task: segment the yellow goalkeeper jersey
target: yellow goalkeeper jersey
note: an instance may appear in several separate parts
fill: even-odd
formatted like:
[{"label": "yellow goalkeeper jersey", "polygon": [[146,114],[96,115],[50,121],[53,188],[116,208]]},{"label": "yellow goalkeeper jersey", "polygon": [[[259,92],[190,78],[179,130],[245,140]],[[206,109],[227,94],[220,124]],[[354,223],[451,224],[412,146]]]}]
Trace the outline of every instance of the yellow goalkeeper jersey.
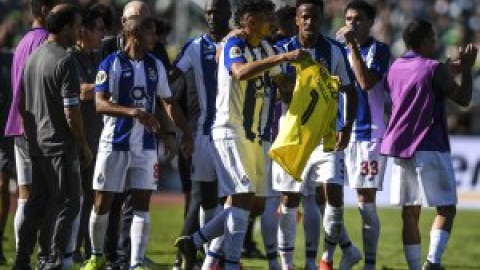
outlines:
[{"label": "yellow goalkeeper jersey", "polygon": [[324,151],[333,151],[336,141],[336,120],[338,104],[338,95],[339,81],[330,75],[329,71],[324,66],[312,60],[307,63],[297,64],[293,64],[296,70],[296,83],[291,102],[284,117],[281,119],[279,132],[270,150],[269,155],[288,173],[297,181],[301,181],[301,175],[310,155],[323,139],[323,143]]}]

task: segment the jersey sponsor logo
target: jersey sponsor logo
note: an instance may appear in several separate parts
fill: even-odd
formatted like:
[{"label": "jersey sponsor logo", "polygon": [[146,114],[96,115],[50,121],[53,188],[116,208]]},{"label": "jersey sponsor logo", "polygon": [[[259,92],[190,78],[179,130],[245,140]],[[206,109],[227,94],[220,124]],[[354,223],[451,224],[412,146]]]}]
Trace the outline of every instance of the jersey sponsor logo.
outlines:
[{"label": "jersey sponsor logo", "polygon": [[139,107],[144,107],[146,106],[146,102],[150,101],[151,97],[148,94],[145,88],[140,86],[136,86],[138,87],[133,87],[130,92],[130,94],[134,104],[134,106]]},{"label": "jersey sponsor logo", "polygon": [[96,78],[96,82],[95,82],[98,86],[98,84],[102,84],[106,82],[107,78],[108,77],[106,72],[102,70],[100,71],[99,71]]},{"label": "jersey sponsor logo", "polygon": [[236,58],[241,56],[242,55],[242,51],[241,48],[237,47],[232,47],[230,50],[229,54],[230,58]]}]

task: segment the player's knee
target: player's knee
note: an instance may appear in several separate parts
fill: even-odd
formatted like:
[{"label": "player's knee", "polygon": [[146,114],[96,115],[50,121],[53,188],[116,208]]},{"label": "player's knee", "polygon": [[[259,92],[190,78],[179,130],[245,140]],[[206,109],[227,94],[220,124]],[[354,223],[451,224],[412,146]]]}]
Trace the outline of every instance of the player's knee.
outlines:
[{"label": "player's knee", "polygon": [[450,220],[454,218],[456,214],[456,207],[455,205],[452,205],[448,206],[443,206],[437,207],[437,214],[443,216],[447,219],[451,219]]},{"label": "player's knee", "polygon": [[404,224],[414,225],[418,225],[421,207],[420,209],[420,206],[407,206],[402,208],[402,219]]},{"label": "player's knee", "polygon": [[19,198],[22,199],[29,199],[29,196],[30,198],[32,192],[31,185],[20,185],[18,188]]},{"label": "player's knee", "polygon": [[343,205],[343,187],[342,185],[331,183],[333,184],[327,184],[326,187],[326,200],[328,204],[334,207],[342,207]]},{"label": "player's knee", "polygon": [[374,203],[376,198],[376,189],[372,189],[370,188],[366,189],[362,188],[357,190],[358,198],[359,202],[362,203]]}]

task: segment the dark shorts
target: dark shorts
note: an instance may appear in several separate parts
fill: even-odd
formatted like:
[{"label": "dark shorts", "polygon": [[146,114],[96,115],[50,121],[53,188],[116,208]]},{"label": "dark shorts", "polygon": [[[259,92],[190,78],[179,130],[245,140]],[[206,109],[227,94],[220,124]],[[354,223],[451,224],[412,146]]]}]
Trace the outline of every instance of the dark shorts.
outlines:
[{"label": "dark shorts", "polygon": [[14,148],[14,138],[12,137],[8,137],[4,138],[0,138],[0,170],[4,173],[5,173],[10,177],[15,177],[15,169]]}]

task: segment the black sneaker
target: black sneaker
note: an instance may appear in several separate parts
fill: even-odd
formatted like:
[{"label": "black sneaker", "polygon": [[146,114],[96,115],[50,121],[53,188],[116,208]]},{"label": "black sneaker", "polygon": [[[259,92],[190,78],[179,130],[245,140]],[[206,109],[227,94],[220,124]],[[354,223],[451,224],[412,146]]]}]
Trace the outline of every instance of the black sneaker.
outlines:
[{"label": "black sneaker", "polygon": [[439,263],[431,263],[431,262],[427,260],[424,264],[422,268],[422,270],[445,270],[445,268]]},{"label": "black sneaker", "polygon": [[175,245],[179,250],[183,257],[185,264],[185,270],[194,270],[195,268],[197,256],[197,251],[193,241],[192,237],[188,236],[181,236],[175,241]]}]

